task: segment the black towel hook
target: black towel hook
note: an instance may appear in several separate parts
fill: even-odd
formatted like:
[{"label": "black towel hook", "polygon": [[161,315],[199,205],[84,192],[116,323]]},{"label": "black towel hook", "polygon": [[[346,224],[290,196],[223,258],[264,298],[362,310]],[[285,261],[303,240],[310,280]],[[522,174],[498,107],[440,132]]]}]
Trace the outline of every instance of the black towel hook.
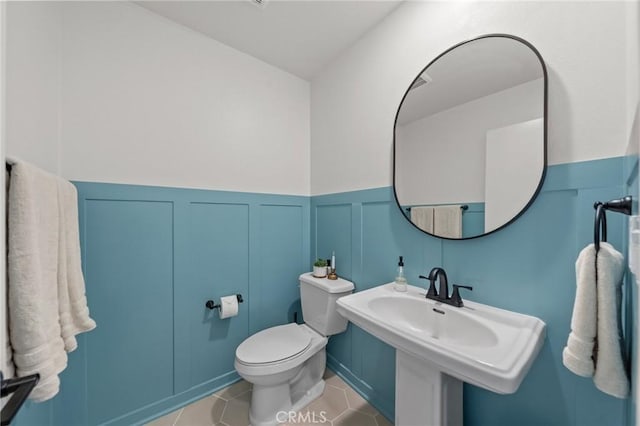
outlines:
[{"label": "black towel hook", "polygon": [[594,225],[594,245],[597,252],[600,247],[600,242],[607,242],[607,235],[606,212],[608,210],[619,213],[622,213],[626,215],[631,215],[632,211],[632,196],[626,196],[622,198],[611,200],[605,203],[599,202],[594,202],[594,208],[596,211]]},{"label": "black towel hook", "polygon": [[607,240],[606,210],[604,204],[600,202],[594,203],[594,208],[596,209],[594,225],[594,242],[595,250],[599,251],[600,246],[600,242],[606,242]]}]

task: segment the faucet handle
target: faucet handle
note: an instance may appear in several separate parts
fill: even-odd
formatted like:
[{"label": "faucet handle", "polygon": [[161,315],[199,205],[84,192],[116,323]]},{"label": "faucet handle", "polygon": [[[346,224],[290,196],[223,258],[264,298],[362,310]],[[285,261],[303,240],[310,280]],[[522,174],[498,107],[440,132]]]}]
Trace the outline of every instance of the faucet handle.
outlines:
[{"label": "faucet handle", "polygon": [[469,290],[473,290],[473,287],[471,286],[460,285],[454,284],[451,299],[451,304],[452,304],[457,307],[461,307],[464,306],[462,298],[460,296],[459,292],[459,288],[467,289]]},{"label": "faucet handle", "polygon": [[431,276],[427,277],[419,274],[419,278],[429,280],[430,282],[429,288],[426,295],[426,298],[436,298],[438,295],[435,286],[435,281]]}]

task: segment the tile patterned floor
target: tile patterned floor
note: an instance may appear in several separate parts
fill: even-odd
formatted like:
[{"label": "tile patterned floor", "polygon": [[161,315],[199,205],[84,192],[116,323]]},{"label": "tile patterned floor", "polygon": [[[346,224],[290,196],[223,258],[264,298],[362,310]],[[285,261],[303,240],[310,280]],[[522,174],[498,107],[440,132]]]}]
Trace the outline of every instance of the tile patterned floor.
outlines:
[{"label": "tile patterned floor", "polygon": [[[283,426],[305,426],[309,425],[332,426],[391,426],[393,425],[339,377],[328,369],[325,374],[326,385],[323,395],[301,410],[299,416],[289,423],[284,423]],[[208,426],[212,425],[233,426],[249,426],[249,418],[248,413],[251,394],[251,385],[243,380],[211,395],[153,421],[146,426]]]}]

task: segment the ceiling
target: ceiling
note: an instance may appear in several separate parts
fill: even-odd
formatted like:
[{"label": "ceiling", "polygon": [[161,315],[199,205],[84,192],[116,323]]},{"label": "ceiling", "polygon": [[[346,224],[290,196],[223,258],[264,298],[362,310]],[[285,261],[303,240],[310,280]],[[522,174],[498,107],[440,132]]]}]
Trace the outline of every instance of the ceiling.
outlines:
[{"label": "ceiling", "polygon": [[309,81],[330,62],[400,5],[401,0],[294,0],[268,0],[261,7],[249,0],[209,1],[137,1],[138,5],[208,36],[234,48]]},{"label": "ceiling", "polygon": [[510,38],[500,37],[491,37],[477,40],[460,46],[448,52],[430,65],[421,76],[429,82],[411,90],[403,101],[401,111],[398,117],[398,124],[403,125],[488,95],[543,77],[543,70],[540,61],[532,49],[521,43]]}]

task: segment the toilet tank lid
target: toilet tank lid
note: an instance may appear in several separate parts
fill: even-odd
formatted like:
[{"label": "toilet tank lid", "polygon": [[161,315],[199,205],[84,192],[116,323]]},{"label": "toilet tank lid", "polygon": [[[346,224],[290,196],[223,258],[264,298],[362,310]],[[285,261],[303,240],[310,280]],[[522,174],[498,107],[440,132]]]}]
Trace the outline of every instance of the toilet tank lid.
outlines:
[{"label": "toilet tank lid", "polygon": [[300,275],[299,279],[301,283],[305,283],[316,287],[320,289],[329,293],[345,293],[350,292],[354,290],[354,284],[350,281],[340,278],[336,280],[330,280],[326,278],[317,278],[312,275],[312,272],[305,273]]}]

